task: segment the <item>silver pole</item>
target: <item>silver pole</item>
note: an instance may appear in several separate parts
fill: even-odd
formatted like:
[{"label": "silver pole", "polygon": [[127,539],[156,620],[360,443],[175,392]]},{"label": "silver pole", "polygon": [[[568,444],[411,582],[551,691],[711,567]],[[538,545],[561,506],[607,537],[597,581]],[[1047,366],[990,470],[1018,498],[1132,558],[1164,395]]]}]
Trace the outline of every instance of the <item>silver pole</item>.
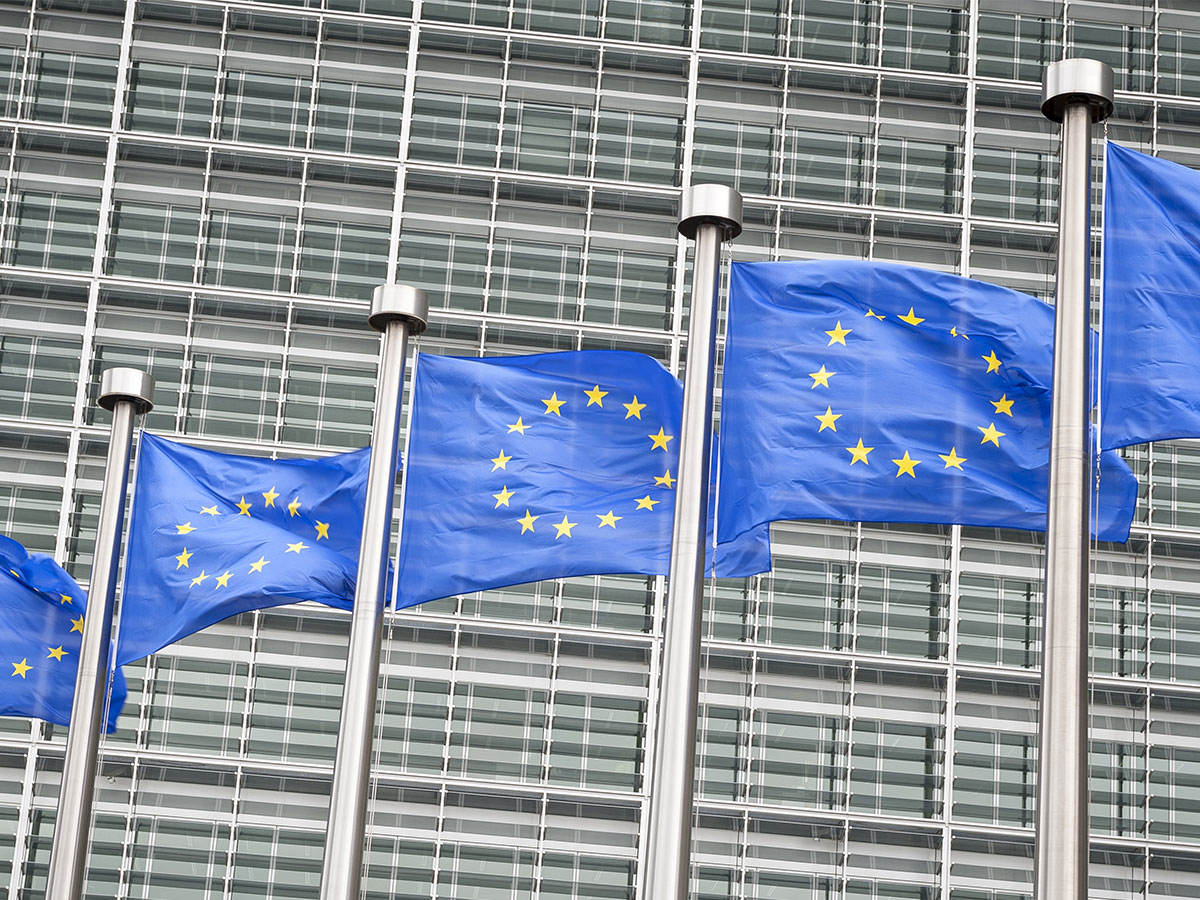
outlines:
[{"label": "silver pole", "polygon": [[1061,161],[1049,500],[1048,509],[1039,747],[1039,767],[1035,864],[1035,897],[1039,900],[1087,900],[1088,852],[1088,613],[1091,458],[1089,450],[1090,171],[1092,123],[1106,118],[1113,109],[1113,76],[1109,66],[1091,59],[1071,59],[1052,64],[1045,72],[1042,111],[1048,118],[1062,123]]},{"label": "silver pole", "polygon": [[355,900],[359,898],[374,721],[390,539],[408,335],[425,331],[429,308],[424,291],[409,286],[390,284],[375,288],[369,320],[371,327],[383,333],[362,534],[327,830],[320,893],[321,900]]},{"label": "silver pole", "polygon": [[654,753],[650,776],[650,821],[642,897],[658,900],[686,900],[688,891],[702,608],[711,450],[715,344],[722,242],[741,234],[742,200],[740,193],[723,185],[696,185],[683,195],[679,232],[695,241],[687,358],[663,656]]},{"label": "silver pole", "polygon": [[148,373],[132,368],[109,368],[102,373],[98,405],[113,412],[88,597],[85,614],[73,704],[67,740],[46,893],[57,900],[77,900],[83,893],[94,785],[108,683],[114,597],[119,566],[134,418],[153,408],[154,380]]}]

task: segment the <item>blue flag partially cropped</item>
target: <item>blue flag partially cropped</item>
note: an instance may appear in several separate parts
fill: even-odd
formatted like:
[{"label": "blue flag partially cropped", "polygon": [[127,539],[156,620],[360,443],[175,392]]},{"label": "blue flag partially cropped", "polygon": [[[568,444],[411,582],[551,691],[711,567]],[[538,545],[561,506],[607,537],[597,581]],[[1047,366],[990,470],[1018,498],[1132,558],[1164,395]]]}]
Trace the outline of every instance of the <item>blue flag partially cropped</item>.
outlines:
[{"label": "blue flag partially cropped", "polygon": [[[890,522],[945,523],[1044,530],[1048,489],[1053,310],[1030,295],[957,276],[883,262],[733,263],[722,407],[721,501],[718,534],[723,541],[771,520],[810,518]],[[1110,452],[1102,456],[1094,529],[1101,539],[1123,541],[1127,537],[1136,499],[1137,481],[1120,457]]]},{"label": "blue flag partially cropped", "polygon": [[[49,556],[28,553],[20,543],[0,535],[0,663],[4,689],[0,691],[0,715],[32,716],[63,726],[69,726],[87,598],[78,584]],[[106,729],[113,732],[126,698],[126,682],[119,667],[113,680]]]},{"label": "blue flag partially cropped", "polygon": [[133,661],[236,613],[310,599],[345,609],[352,605],[361,533],[369,448],[319,459],[270,459],[232,455],[192,447],[142,433],[118,644],[118,662]]},{"label": "blue flag partially cropped", "polygon": [[[399,576],[400,605],[406,606],[455,594],[572,575],[625,573],[666,575],[669,563],[682,401],[681,383],[649,356],[622,351],[578,351],[505,358],[476,359],[420,355],[413,393],[414,413],[409,445]],[[765,527],[716,552],[716,575],[734,577],[765,571],[770,567],[768,535]]]},{"label": "blue flag partially cropped", "polygon": [[1101,444],[1111,448],[1157,440],[1200,436],[1200,267],[1200,173],[1169,161],[1157,159],[1111,143],[1107,144],[1104,228],[1104,273],[1101,387]]}]

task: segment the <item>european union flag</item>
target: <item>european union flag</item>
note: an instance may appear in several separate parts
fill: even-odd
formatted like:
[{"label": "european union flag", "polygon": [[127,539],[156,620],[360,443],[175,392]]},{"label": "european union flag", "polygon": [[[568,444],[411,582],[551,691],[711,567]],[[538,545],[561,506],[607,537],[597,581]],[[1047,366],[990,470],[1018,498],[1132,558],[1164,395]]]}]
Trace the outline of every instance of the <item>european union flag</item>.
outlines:
[{"label": "european union flag", "polygon": [[143,433],[140,444],[117,656],[119,663],[133,661],[236,613],[309,599],[345,609],[353,603],[370,448],[319,459],[270,459],[233,455],[195,448]]},{"label": "european union flag", "polygon": [[[1048,490],[1053,310],[1035,298],[1008,289],[948,274],[886,263],[827,261],[733,264],[723,387],[721,483],[718,536],[725,541],[769,520],[811,518],[888,522],[947,523],[1044,530]],[[1137,481],[1117,454],[1102,454],[1094,528],[1101,539],[1123,541],[1127,537],[1136,499]]]},{"label": "european union flag", "polygon": [[[399,569],[399,603],[406,606],[459,593],[559,577],[608,573],[666,574],[669,564],[683,387],[658,362],[642,354],[618,351],[576,351],[507,358],[460,358],[420,355],[415,379]],[[716,552],[716,575],[743,576],[770,569],[767,529],[761,529]]]},{"label": "european union flag", "polygon": [[1176,163],[1155,158],[1109,143],[1106,154],[1101,391],[1101,444],[1105,449],[1156,440],[1200,436],[1200,368],[1197,364],[1200,329],[1200,174]]},{"label": "european union flag", "polygon": [[[0,535],[0,667],[0,677],[5,679],[4,690],[0,692],[0,715],[32,716],[63,726],[69,726],[87,598],[78,584],[49,556],[28,553],[20,543]],[[126,682],[119,667],[114,676],[106,730],[113,732],[126,698]]]}]

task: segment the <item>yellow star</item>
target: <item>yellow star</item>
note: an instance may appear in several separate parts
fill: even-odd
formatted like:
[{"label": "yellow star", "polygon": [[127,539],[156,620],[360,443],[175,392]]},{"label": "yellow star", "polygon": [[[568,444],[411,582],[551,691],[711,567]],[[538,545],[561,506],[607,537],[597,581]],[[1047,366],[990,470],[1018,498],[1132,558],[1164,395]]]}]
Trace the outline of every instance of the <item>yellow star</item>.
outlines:
[{"label": "yellow star", "polygon": [[192,579],[190,586],[196,586],[200,584],[210,576],[203,569],[199,575]]},{"label": "yellow star", "polygon": [[328,531],[330,523],[328,523],[317,521],[314,526],[314,527],[317,532],[317,540],[328,539]]},{"label": "yellow star", "polygon": [[910,309],[906,315],[897,317],[902,321],[914,326],[918,325],[926,319],[915,315],[914,308],[910,306]]},{"label": "yellow star", "polygon": [[911,477],[915,478],[915,474],[914,470],[915,466],[921,463],[921,460],[912,460],[907,449],[902,458],[892,460],[892,462],[898,466],[898,470],[896,474],[897,479],[902,474],[907,474]]},{"label": "yellow star", "polygon": [[966,461],[966,458],[960,457],[956,454],[956,448],[952,447],[949,454],[938,454],[941,459],[945,462],[945,468],[955,468],[963,472],[962,463]]},{"label": "yellow star", "polygon": [[15,578],[20,579],[20,574],[17,570],[10,568],[9,571]]},{"label": "yellow star", "polygon": [[995,355],[994,350],[991,350],[987,356],[980,357],[989,364],[985,374],[998,371],[1002,363]]},{"label": "yellow star", "polygon": [[999,447],[998,439],[1006,434],[997,430],[994,423],[990,423],[986,429],[981,426],[976,426],[983,434],[980,444],[990,442]]},{"label": "yellow star", "polygon": [[824,332],[831,337],[827,346],[832,346],[835,342],[845,346],[845,336],[853,331],[849,329],[843,329],[839,320],[836,324],[834,330],[828,330]]},{"label": "yellow star", "polygon": [[539,516],[532,515],[527,507],[524,517],[518,519],[517,521],[521,526],[521,534],[534,531],[533,524]]},{"label": "yellow star", "polygon": [[639,402],[637,396],[634,395],[631,403],[621,405],[628,411],[624,419],[634,418],[641,419],[641,411],[646,408],[646,404]]},{"label": "yellow star", "polygon": [[61,662],[64,656],[68,655],[61,644],[57,647],[53,648],[48,648],[48,654],[47,658],[51,658]]},{"label": "yellow star", "polygon": [[307,549],[308,545],[304,544],[303,541],[299,541],[287,545],[287,550],[284,552],[293,552],[299,554],[303,549]]},{"label": "yellow star", "polygon": [[14,670],[11,677],[16,677],[18,676],[25,680],[26,674],[33,667],[27,664],[27,657],[18,662],[11,663]]},{"label": "yellow star", "polygon": [[301,503],[297,497],[294,497],[293,501],[287,505],[290,517],[295,517],[298,513]]},{"label": "yellow star", "polygon": [[516,493],[508,490],[506,484],[500,492],[492,495],[496,500],[495,509],[501,506],[509,507],[509,502],[512,496]]},{"label": "yellow star", "polygon": [[265,556],[260,555],[260,559],[251,564],[251,568],[247,574],[256,573],[254,572],[261,573],[264,566],[271,561],[265,560]]},{"label": "yellow star", "polygon": [[866,317],[870,317],[881,321],[885,319],[885,316],[874,312],[873,310],[869,308],[866,313]]},{"label": "yellow star", "polygon": [[251,504],[245,501],[244,494],[237,505],[239,509],[239,515],[244,515],[249,516],[250,512]]},{"label": "yellow star", "polygon": [[860,437],[856,447],[850,447],[844,448],[850,453],[852,457],[850,465],[861,462],[869,466],[868,455],[875,447],[865,447]]},{"label": "yellow star", "polygon": [[829,388],[829,378],[836,374],[836,372],[829,372],[823,363],[819,370],[815,372],[809,373],[809,377],[813,379],[813,384],[809,387],[812,389],[819,385]]},{"label": "yellow star", "polygon": [[660,485],[672,489],[676,479],[673,477],[668,468],[662,476],[655,476],[654,481],[656,486]]},{"label": "yellow star", "polygon": [[653,441],[651,450],[658,448],[663,449],[666,453],[668,443],[674,436],[665,434],[664,430],[661,426],[657,434],[647,435]]},{"label": "yellow star", "polygon": [[175,557],[177,561],[177,570],[180,568],[189,568],[189,559],[195,554],[186,550],[186,546],[181,554]]},{"label": "yellow star", "polygon": [[557,398],[555,391],[549,399],[544,399],[540,401],[546,406],[545,414],[553,414],[561,417],[560,409],[564,403]]},{"label": "yellow star", "polygon": [[564,514],[563,520],[559,523],[552,523],[557,532],[555,539],[556,540],[563,536],[572,537],[571,531],[578,523],[569,522],[567,515]]},{"label": "yellow star", "polygon": [[84,625],[84,618],[81,614],[77,619],[72,619],[70,632],[72,633],[77,631],[82,634]]},{"label": "yellow star", "polygon": [[226,572],[216,578],[215,586],[216,590],[222,587],[227,587],[228,582],[233,573],[227,570]]},{"label": "yellow star", "polygon": [[529,426],[528,426],[523,423],[523,417],[519,417],[516,423],[507,426],[508,432],[509,433],[517,432],[523,435]]},{"label": "yellow star", "polygon": [[822,432],[828,428],[836,433],[836,420],[842,417],[842,414],[833,414],[830,406],[827,405],[826,413],[813,416],[821,423],[818,433]]},{"label": "yellow star", "polygon": [[506,465],[512,458],[512,456],[506,455],[502,449],[496,458],[490,460],[493,464],[492,472],[501,469],[506,469]]},{"label": "yellow star", "polygon": [[60,594],[60,605],[73,605],[73,598],[69,595],[64,594]]},{"label": "yellow star", "polygon": [[265,502],[265,506],[270,507],[274,507],[275,505],[274,500],[280,496],[275,490],[274,485],[269,491],[262,494]]},{"label": "yellow star", "polygon": [[614,515],[614,511],[610,509],[608,513],[604,515],[596,514],[600,521],[598,527],[602,527],[607,526],[612,527],[615,531],[616,522],[622,519],[623,517]]},{"label": "yellow star", "polygon": [[988,401],[994,406],[996,414],[1004,414],[1012,417],[1011,409],[1014,401],[1008,399],[1005,392],[998,401]]},{"label": "yellow star", "polygon": [[950,332],[951,336],[961,338],[965,340],[970,340],[966,334],[958,332],[956,327],[951,327]]},{"label": "yellow star", "polygon": [[603,397],[607,396],[608,391],[601,391],[597,383],[590,391],[583,391],[588,398],[587,408],[593,405],[603,406],[602,401]]},{"label": "yellow star", "polygon": [[212,516],[216,516],[220,515],[220,514],[215,504],[211,506],[201,508],[200,513]]},{"label": "yellow star", "polygon": [[637,505],[635,509],[644,509],[653,510],[654,506],[661,501],[659,500],[652,500],[649,495],[636,500]]},{"label": "yellow star", "polygon": [[176,525],[177,530],[177,534],[186,534],[196,530],[189,522],[180,525]]}]

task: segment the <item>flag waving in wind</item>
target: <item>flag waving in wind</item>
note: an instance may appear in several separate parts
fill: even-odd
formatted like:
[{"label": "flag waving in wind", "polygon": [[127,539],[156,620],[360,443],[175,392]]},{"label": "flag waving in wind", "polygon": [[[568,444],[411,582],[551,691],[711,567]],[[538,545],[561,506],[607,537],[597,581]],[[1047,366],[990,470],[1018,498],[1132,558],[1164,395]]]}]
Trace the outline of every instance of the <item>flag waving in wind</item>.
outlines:
[{"label": "flag waving in wind", "polygon": [[[51,557],[29,553],[16,541],[0,535],[0,684],[0,715],[33,716],[65,727],[70,723],[87,598],[78,584]],[[113,680],[106,729],[113,732],[126,698],[126,682],[119,667]]]},{"label": "flag waving in wind", "polygon": [[1103,353],[1101,375],[1101,444],[1110,448],[1156,440],[1200,436],[1200,265],[1200,172],[1109,143],[1106,156],[1104,236]]},{"label": "flag waving in wind", "polygon": [[270,459],[232,455],[192,447],[142,433],[118,642],[118,661],[128,663],[236,613],[310,599],[345,609],[352,604],[360,543],[369,448],[319,459]]},{"label": "flag waving in wind", "polygon": [[[1044,530],[1048,489],[1053,328],[1053,309],[1034,298],[1008,289],[949,274],[885,263],[829,261],[825,262],[733,263],[722,405],[721,503],[718,536],[726,541],[760,524],[777,519],[822,518],[853,521],[948,523]],[[1136,480],[1121,458],[1110,452],[1102,455],[1094,529],[1103,540],[1126,539],[1136,499]]]},{"label": "flag waving in wind", "polygon": [[[682,403],[682,385],[656,361],[642,354],[620,351],[576,351],[507,358],[474,359],[420,355],[415,382],[399,572],[399,604],[406,606],[454,594],[572,575],[621,573],[666,574],[669,564]],[[744,576],[770,568],[767,530],[762,528],[715,552],[715,575]]]}]

